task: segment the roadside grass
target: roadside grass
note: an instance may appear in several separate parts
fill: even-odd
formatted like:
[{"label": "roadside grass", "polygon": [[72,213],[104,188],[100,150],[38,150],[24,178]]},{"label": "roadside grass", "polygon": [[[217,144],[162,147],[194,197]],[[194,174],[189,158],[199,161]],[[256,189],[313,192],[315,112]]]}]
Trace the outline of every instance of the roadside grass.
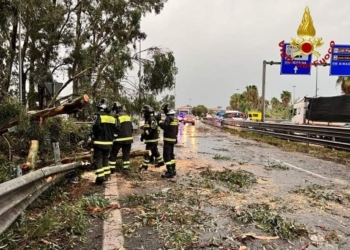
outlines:
[{"label": "roadside grass", "polygon": [[26,210],[9,229],[4,232],[0,237],[0,248],[9,249],[66,249],[70,248],[83,249],[90,249],[91,245],[87,247],[86,245],[89,240],[87,236],[88,231],[92,225],[106,218],[107,212],[103,211],[97,212],[88,212],[87,207],[104,207],[109,205],[109,200],[104,198],[103,193],[103,187],[93,186],[86,180],[82,180],[77,184],[72,184],[68,179],[64,179],[47,190],[35,201]]},{"label": "roadside grass", "polygon": [[312,145],[309,146],[303,143],[301,143],[279,139],[270,136],[262,135],[255,133],[243,131],[238,131],[234,129],[226,128],[222,128],[222,130],[241,137],[247,139],[255,140],[256,141],[266,143],[270,145],[276,146],[285,151],[292,152],[296,152],[305,153],[311,156],[313,156],[321,159],[334,161],[339,163],[343,163],[350,164],[350,155],[347,151],[333,150],[328,148],[312,146]]}]

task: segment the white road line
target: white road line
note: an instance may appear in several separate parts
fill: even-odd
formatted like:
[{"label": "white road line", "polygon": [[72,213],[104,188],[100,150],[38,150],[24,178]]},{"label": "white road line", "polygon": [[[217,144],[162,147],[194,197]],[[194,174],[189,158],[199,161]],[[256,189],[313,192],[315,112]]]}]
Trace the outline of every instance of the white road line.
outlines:
[{"label": "white road line", "polygon": [[[103,250],[108,250],[123,249],[124,241],[122,230],[122,217],[120,209],[115,209],[111,211],[111,212],[107,220],[104,221],[103,228]],[[115,175],[111,175],[111,180],[106,183],[105,194],[105,198],[111,198],[113,196],[119,197],[118,190],[117,182],[117,178]],[[116,203],[116,201],[112,201],[111,204]]]},{"label": "white road line", "polygon": [[271,158],[274,160],[280,163],[282,163],[286,165],[295,169],[297,169],[301,171],[305,172],[320,178],[328,180],[332,180],[331,179],[320,175],[304,169],[302,168],[300,168],[288,163],[275,159]]}]

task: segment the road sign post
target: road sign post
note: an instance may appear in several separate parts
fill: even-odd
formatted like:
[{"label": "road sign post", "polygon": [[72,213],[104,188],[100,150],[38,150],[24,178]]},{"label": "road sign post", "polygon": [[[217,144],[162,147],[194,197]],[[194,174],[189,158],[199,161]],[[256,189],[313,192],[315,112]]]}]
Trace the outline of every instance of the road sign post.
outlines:
[{"label": "road sign post", "polygon": [[[301,54],[294,57],[294,59],[292,55],[297,51],[298,51],[298,48],[296,47],[291,46],[290,43],[284,43],[283,46],[283,54],[286,55],[281,58],[281,63],[280,74],[283,75],[311,75],[312,54],[308,55]],[[285,59],[290,57],[290,60]]]},{"label": "road sign post", "polygon": [[262,83],[262,120],[260,121],[264,122],[265,120],[265,97],[266,79],[266,66],[267,64],[272,65],[279,65],[282,63],[280,62],[272,62],[274,61],[267,62],[265,59],[263,62]]},{"label": "road sign post", "polygon": [[335,44],[333,48],[331,57],[330,66],[330,70],[329,75],[332,76],[350,76],[350,45],[339,45]]}]

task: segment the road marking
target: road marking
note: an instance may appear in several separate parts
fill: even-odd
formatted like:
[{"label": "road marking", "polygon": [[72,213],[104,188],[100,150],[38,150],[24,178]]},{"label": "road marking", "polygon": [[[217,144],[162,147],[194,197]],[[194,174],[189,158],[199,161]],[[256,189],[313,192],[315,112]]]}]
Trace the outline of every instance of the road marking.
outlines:
[{"label": "road marking", "polygon": [[[124,241],[122,230],[122,217],[120,209],[115,209],[111,211],[111,212],[108,218],[104,221],[103,226],[103,250],[123,249]],[[117,182],[117,178],[115,175],[111,175],[111,180],[106,183],[105,192],[105,197],[110,198],[111,196],[115,196],[119,197],[118,190]],[[112,200],[111,203],[112,204],[117,202]]]},{"label": "road marking", "polygon": [[306,170],[302,168],[297,167],[293,165],[279,160],[272,158],[274,160],[280,163],[282,163],[286,165],[295,169],[297,169],[301,171],[305,172],[320,178],[328,180],[332,180],[331,179],[320,175],[310,171]]}]

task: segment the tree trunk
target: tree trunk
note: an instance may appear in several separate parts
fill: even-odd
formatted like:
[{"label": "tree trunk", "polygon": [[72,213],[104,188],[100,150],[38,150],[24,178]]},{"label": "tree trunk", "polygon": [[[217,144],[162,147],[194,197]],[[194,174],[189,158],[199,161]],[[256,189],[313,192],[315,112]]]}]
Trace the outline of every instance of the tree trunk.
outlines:
[{"label": "tree trunk", "polygon": [[[85,106],[89,101],[89,96],[85,94],[81,97],[75,99],[71,102],[60,106],[46,109],[37,111],[28,111],[28,114],[32,120],[42,119],[59,115],[64,114],[69,114],[77,112],[83,109]],[[8,129],[15,126],[19,124],[20,120],[15,120],[1,127],[0,128],[0,135],[5,133],[8,132]]]},{"label": "tree trunk", "polygon": [[22,164],[22,169],[27,169],[30,171],[34,171],[35,169],[36,162],[37,160],[37,156],[39,148],[39,142],[36,140],[32,140],[30,144],[29,152],[25,163]]},{"label": "tree trunk", "polygon": [[70,114],[74,113],[83,109],[85,105],[89,102],[89,96],[85,94],[81,97],[75,99],[71,102],[64,105],[61,105],[57,107],[48,108],[43,110],[35,111],[29,111],[28,114],[31,115],[32,119],[39,118],[39,117],[44,118],[52,117],[55,116],[63,114]]}]

